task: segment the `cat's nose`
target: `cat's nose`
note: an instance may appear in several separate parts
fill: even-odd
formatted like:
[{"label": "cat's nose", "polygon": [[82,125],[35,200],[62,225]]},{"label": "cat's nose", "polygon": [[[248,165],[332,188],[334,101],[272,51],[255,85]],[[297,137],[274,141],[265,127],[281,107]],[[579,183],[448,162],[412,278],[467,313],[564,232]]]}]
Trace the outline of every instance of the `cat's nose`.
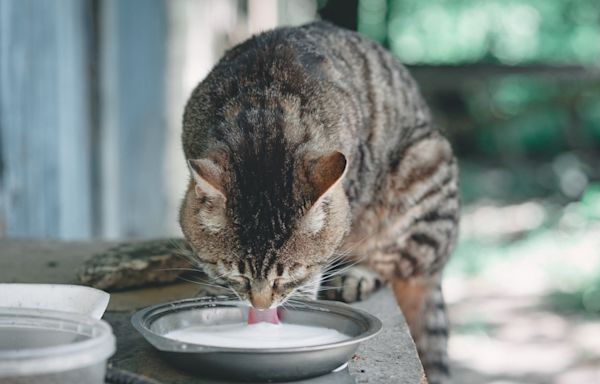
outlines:
[{"label": "cat's nose", "polygon": [[252,306],[256,308],[256,309],[260,309],[262,310],[270,308],[272,301],[271,295],[257,295],[253,293],[252,295],[251,293],[250,299]]},{"label": "cat's nose", "polygon": [[267,282],[261,281],[256,281],[253,285],[250,292],[249,298],[252,306],[258,309],[269,309],[273,301],[272,292],[271,286]]}]

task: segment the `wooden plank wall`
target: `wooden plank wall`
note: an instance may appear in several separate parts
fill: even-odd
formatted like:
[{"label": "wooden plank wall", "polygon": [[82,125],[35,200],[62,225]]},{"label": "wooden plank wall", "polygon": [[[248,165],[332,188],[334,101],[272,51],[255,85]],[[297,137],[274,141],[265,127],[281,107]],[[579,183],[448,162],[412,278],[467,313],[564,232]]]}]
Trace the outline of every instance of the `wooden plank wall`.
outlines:
[{"label": "wooden plank wall", "polygon": [[92,233],[91,202],[91,166],[88,154],[90,145],[89,64],[88,38],[91,13],[91,2],[76,0],[48,1],[22,0],[2,0],[0,4],[0,232],[6,236],[79,238],[89,237]]},{"label": "wooden plank wall", "polygon": [[103,237],[114,238],[118,237],[137,238],[165,236],[165,217],[166,197],[163,177],[164,147],[166,124],[165,80],[167,19],[165,2],[161,0],[106,0],[101,2],[101,50],[102,54],[101,69],[101,123],[102,173],[101,178]]},{"label": "wooden plank wall", "polygon": [[163,189],[163,146],[165,126],[165,44],[167,32],[165,0],[55,0],[1,0],[0,5],[0,236],[80,239],[94,237],[115,238],[164,236],[165,195]]}]

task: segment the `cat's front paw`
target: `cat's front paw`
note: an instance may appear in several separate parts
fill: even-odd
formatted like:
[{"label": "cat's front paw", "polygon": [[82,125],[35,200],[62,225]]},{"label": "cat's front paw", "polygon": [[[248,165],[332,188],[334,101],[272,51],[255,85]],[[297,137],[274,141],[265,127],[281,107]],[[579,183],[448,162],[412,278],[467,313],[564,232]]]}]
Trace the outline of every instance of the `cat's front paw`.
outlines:
[{"label": "cat's front paw", "polygon": [[351,303],[364,300],[377,290],[382,286],[382,281],[380,277],[375,271],[363,266],[354,266],[336,276],[334,271],[333,276],[329,278],[322,284],[320,298],[330,300],[336,300]]}]

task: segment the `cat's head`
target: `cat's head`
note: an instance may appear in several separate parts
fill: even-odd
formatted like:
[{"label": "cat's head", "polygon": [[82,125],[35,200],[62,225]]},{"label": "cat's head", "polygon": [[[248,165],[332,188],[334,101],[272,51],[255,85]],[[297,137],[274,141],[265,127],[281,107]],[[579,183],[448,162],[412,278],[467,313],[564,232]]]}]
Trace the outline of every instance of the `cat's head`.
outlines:
[{"label": "cat's head", "polygon": [[272,307],[281,303],[293,292],[304,286],[317,284],[323,269],[341,242],[349,227],[349,205],[341,183],[348,165],[346,157],[341,152],[307,153],[298,157],[274,149],[267,153],[255,153],[251,156],[223,151],[216,151],[205,158],[188,160],[191,178],[180,213],[180,222],[183,232],[195,251],[202,267],[212,279],[235,290],[242,299],[261,309]]}]

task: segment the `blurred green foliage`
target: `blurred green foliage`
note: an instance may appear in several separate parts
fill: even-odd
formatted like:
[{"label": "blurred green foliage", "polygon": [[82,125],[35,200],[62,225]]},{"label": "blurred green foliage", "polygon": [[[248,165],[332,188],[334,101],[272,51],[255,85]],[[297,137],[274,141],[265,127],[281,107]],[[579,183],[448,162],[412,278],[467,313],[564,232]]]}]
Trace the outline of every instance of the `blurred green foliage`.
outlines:
[{"label": "blurred green foliage", "polygon": [[[544,209],[544,220],[540,221],[539,225],[519,233],[504,234],[492,233],[487,236],[471,232],[463,234],[446,270],[447,275],[466,277],[479,277],[485,280],[501,271],[506,271],[508,265],[518,271],[523,268],[531,270],[536,276],[543,276],[546,285],[545,306],[552,311],[568,314],[580,314],[597,317],[600,313],[600,251],[597,247],[597,239],[600,232],[600,182],[588,184],[579,199],[564,206],[554,203],[550,200],[531,200]],[[479,203],[481,207],[469,209],[471,213],[487,205]]]},{"label": "blurred green foliage", "polygon": [[600,1],[596,0],[376,0],[359,0],[358,30],[385,44],[406,63],[433,64],[455,64],[481,62],[495,62],[512,64],[536,62],[557,63],[597,63],[600,58]]},{"label": "blurred green foliage", "polygon": [[[546,298],[546,303],[550,309],[563,313],[576,314],[584,314],[590,316],[600,316],[600,249],[592,249],[588,256],[590,262],[580,265],[569,263],[569,254],[565,254],[565,261],[557,262],[545,266],[549,279],[558,283],[553,288]],[[592,183],[586,189],[578,202],[570,204],[563,212],[563,217],[568,217],[570,224],[577,232],[568,240],[576,244],[585,244],[586,230],[593,236],[597,236],[600,220],[600,183]],[[555,235],[550,230],[546,236]]]},{"label": "blurred green foliage", "polygon": [[499,155],[501,151],[508,155],[529,154],[535,155],[549,153],[556,153],[564,149],[564,141],[561,128],[568,124],[567,110],[540,108],[556,101],[563,96],[563,89],[557,84],[552,84],[534,79],[515,76],[492,82],[485,88],[481,88],[471,97],[467,98],[468,112],[473,118],[476,125],[486,128],[487,132],[479,137],[488,154]]},{"label": "blurred green foliage", "polygon": [[[559,80],[521,75],[513,75],[492,79],[484,84],[476,84],[472,86],[458,86],[455,92],[455,97],[461,100],[464,110],[458,111],[436,102],[434,93],[432,102],[438,122],[447,129],[458,150],[467,155],[484,156],[488,158],[542,158],[549,159],[566,150],[598,150],[600,142],[600,81],[588,81],[563,79]],[[455,116],[462,113],[461,119]]]},{"label": "blurred green foliage", "polygon": [[[583,64],[591,68],[600,64],[600,0],[359,0],[357,30],[386,45],[405,63],[419,65],[456,65],[477,64],[526,65],[537,64],[544,65]],[[485,68],[474,77],[465,71],[454,79],[454,84],[441,86],[434,81],[418,77],[418,67],[414,72],[439,124],[446,129],[459,156],[492,159],[502,163],[534,158],[550,159],[565,151],[600,151],[600,78],[597,73],[557,75],[549,67],[544,77],[523,74],[501,75],[485,72]]]}]

